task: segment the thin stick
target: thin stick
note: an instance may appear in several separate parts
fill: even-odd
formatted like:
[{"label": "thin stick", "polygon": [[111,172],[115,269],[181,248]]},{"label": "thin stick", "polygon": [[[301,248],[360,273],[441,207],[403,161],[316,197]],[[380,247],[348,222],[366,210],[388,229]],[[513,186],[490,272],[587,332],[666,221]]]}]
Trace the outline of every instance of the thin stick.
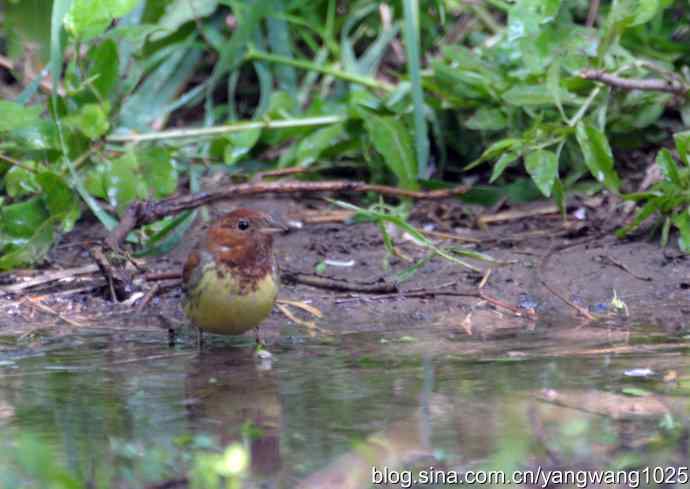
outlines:
[{"label": "thin stick", "polygon": [[600,4],[600,0],[590,0],[590,6],[587,17],[585,26],[589,28],[593,27],[595,21],[596,21],[598,14]]},{"label": "thin stick", "polygon": [[[590,321],[594,320],[595,318],[588,310],[576,304],[568,299],[549,284],[543,276],[548,262],[555,252],[560,251],[568,247],[576,246],[583,243],[581,242],[558,248],[554,248],[547,253],[543,258],[541,263],[537,271],[538,277],[543,286],[550,292],[561,300],[566,304],[577,311],[581,315]],[[591,239],[588,239],[584,242],[591,241]]]},{"label": "thin stick", "polygon": [[587,80],[598,81],[610,86],[627,90],[637,90],[666,92],[685,97],[690,89],[686,84],[676,80],[652,79],[626,79],[600,70],[588,69],[580,71],[580,76]]},{"label": "thin stick", "polygon": [[89,274],[94,273],[99,271],[99,267],[94,264],[88,264],[84,266],[45,273],[27,281],[0,287],[0,291],[4,293],[16,293],[28,288],[46,284],[54,281],[61,280],[79,275]]},{"label": "thin stick", "polygon": [[296,283],[318,288],[344,292],[355,292],[369,294],[378,294],[395,293],[398,289],[396,284],[388,283],[376,283],[370,284],[356,283],[319,276],[296,272],[281,272],[281,280],[288,283]]},{"label": "thin stick", "polygon": [[34,169],[18,161],[3,154],[0,154],[0,159],[3,160],[13,166],[15,166],[33,174],[37,174],[38,172]]},{"label": "thin stick", "polygon": [[274,193],[278,194],[301,193],[345,192],[365,193],[372,192],[387,196],[403,197],[415,199],[440,199],[462,194],[470,189],[465,186],[459,186],[448,189],[428,191],[414,191],[381,185],[375,185],[357,181],[290,182],[277,182],[253,183],[242,184],[211,192],[202,192],[181,196],[172,197],[158,201],[134,201],[127,209],[118,226],[107,238],[108,245],[114,250],[118,250],[120,244],[131,230],[140,225],[147,224],[186,210],[213,203],[222,200],[227,200],[240,196]]},{"label": "thin stick", "polygon": [[24,302],[32,307],[41,311],[57,317],[63,321],[73,326],[79,327],[83,327],[83,324],[65,317],[59,313],[47,306],[29,297],[25,297]]}]

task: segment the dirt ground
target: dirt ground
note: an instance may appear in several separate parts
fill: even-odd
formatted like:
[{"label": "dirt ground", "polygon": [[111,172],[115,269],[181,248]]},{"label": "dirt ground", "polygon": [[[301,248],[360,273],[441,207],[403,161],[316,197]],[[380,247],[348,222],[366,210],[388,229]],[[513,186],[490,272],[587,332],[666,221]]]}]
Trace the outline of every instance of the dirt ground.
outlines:
[{"label": "dirt ground", "polygon": [[[287,281],[281,289],[280,299],[303,302],[318,309],[323,317],[287,304],[292,320],[277,308],[261,329],[268,342],[280,335],[299,335],[310,329],[293,321],[312,323],[311,331],[343,334],[364,331],[406,330],[420,324],[441,322],[460,334],[490,333],[501,328],[521,327],[543,319],[581,323],[585,311],[609,321],[651,322],[677,334],[688,328],[690,313],[690,261],[673,243],[665,249],[643,237],[618,241],[610,230],[611,203],[601,200],[571,207],[566,224],[557,213],[538,214],[548,203],[537,203],[525,208],[511,208],[512,216],[495,209],[490,215],[507,218],[478,227],[478,211],[451,200],[418,203],[410,221],[427,232],[439,246],[461,246],[508,263],[499,265],[469,260],[483,272],[473,272],[436,255],[410,279],[400,284],[398,293],[378,294],[329,290]],[[166,256],[138,260],[143,271],[129,270],[130,281],[114,303],[111,290],[89,251],[105,237],[99,224],[87,221],[68,234],[50,254],[45,265],[36,270],[0,274],[0,337],[30,338],[72,333],[82,326],[117,329],[160,328],[167,322],[177,325],[185,323],[181,307],[181,291],[176,279],[146,281],[144,273],[178,272],[201,227],[194,228],[183,243]],[[231,201],[211,210],[212,216],[238,206],[264,209],[291,226],[291,230],[276,238],[275,249],[279,265],[284,272],[327,277],[358,287],[393,282],[396,274],[430,253],[404,234],[395,236],[398,256],[388,256],[378,227],[371,223],[352,224],[342,220],[342,213],[320,198],[262,198],[251,200]],[[458,295],[467,291],[475,293],[481,283],[481,293],[499,302],[497,306],[477,296]],[[325,259],[353,266],[328,266],[315,271]],[[61,269],[65,276],[57,280],[44,280]],[[517,211],[525,211],[526,217],[514,218]],[[622,303],[616,309],[614,297]]]}]

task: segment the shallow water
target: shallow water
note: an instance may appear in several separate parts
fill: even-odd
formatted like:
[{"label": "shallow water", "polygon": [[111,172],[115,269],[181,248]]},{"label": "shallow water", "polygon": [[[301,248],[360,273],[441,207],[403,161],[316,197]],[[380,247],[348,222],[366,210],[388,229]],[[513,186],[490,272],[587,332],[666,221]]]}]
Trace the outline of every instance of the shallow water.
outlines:
[{"label": "shallow water", "polygon": [[[163,334],[149,330],[110,333],[96,329],[17,346],[13,338],[0,338],[0,425],[3,443],[12,447],[24,442],[27,432],[81,481],[116,480],[114,487],[140,487],[182,476],[189,452],[240,442],[252,457],[241,487],[366,487],[385,470],[419,469],[438,478],[473,470],[555,469],[594,470],[674,466],[664,476],[664,482],[683,481],[678,466],[688,465],[688,427],[690,423],[690,338],[672,335],[647,325],[579,325],[546,322],[472,332],[439,324],[420,324],[401,332],[365,333],[309,338],[282,337],[269,346],[273,359],[257,360],[251,347],[252,338],[212,342],[199,354],[188,341],[169,349]],[[17,480],[18,460],[0,460],[0,483]]]}]

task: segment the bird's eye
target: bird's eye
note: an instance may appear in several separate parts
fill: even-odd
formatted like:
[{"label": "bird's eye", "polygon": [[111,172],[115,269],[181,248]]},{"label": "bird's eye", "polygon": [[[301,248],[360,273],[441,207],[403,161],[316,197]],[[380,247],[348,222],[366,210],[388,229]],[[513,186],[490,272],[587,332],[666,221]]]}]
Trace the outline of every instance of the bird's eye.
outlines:
[{"label": "bird's eye", "polygon": [[240,219],[238,222],[237,226],[239,230],[244,231],[248,229],[249,229],[250,226],[249,221],[248,221],[244,219]]}]

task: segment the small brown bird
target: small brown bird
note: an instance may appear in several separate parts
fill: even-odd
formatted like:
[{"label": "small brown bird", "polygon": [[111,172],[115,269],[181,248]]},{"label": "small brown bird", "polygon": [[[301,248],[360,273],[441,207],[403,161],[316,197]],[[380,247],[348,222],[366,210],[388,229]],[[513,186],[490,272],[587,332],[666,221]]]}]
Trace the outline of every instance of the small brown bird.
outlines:
[{"label": "small brown bird", "polygon": [[184,309],[191,322],[201,331],[229,335],[238,335],[256,327],[256,338],[259,343],[258,325],[270,314],[279,289],[279,280],[273,249],[273,233],[285,230],[268,215],[251,209],[240,208],[225,215],[208,229],[206,236],[202,237],[188,257],[183,269],[183,286],[186,298]]}]

